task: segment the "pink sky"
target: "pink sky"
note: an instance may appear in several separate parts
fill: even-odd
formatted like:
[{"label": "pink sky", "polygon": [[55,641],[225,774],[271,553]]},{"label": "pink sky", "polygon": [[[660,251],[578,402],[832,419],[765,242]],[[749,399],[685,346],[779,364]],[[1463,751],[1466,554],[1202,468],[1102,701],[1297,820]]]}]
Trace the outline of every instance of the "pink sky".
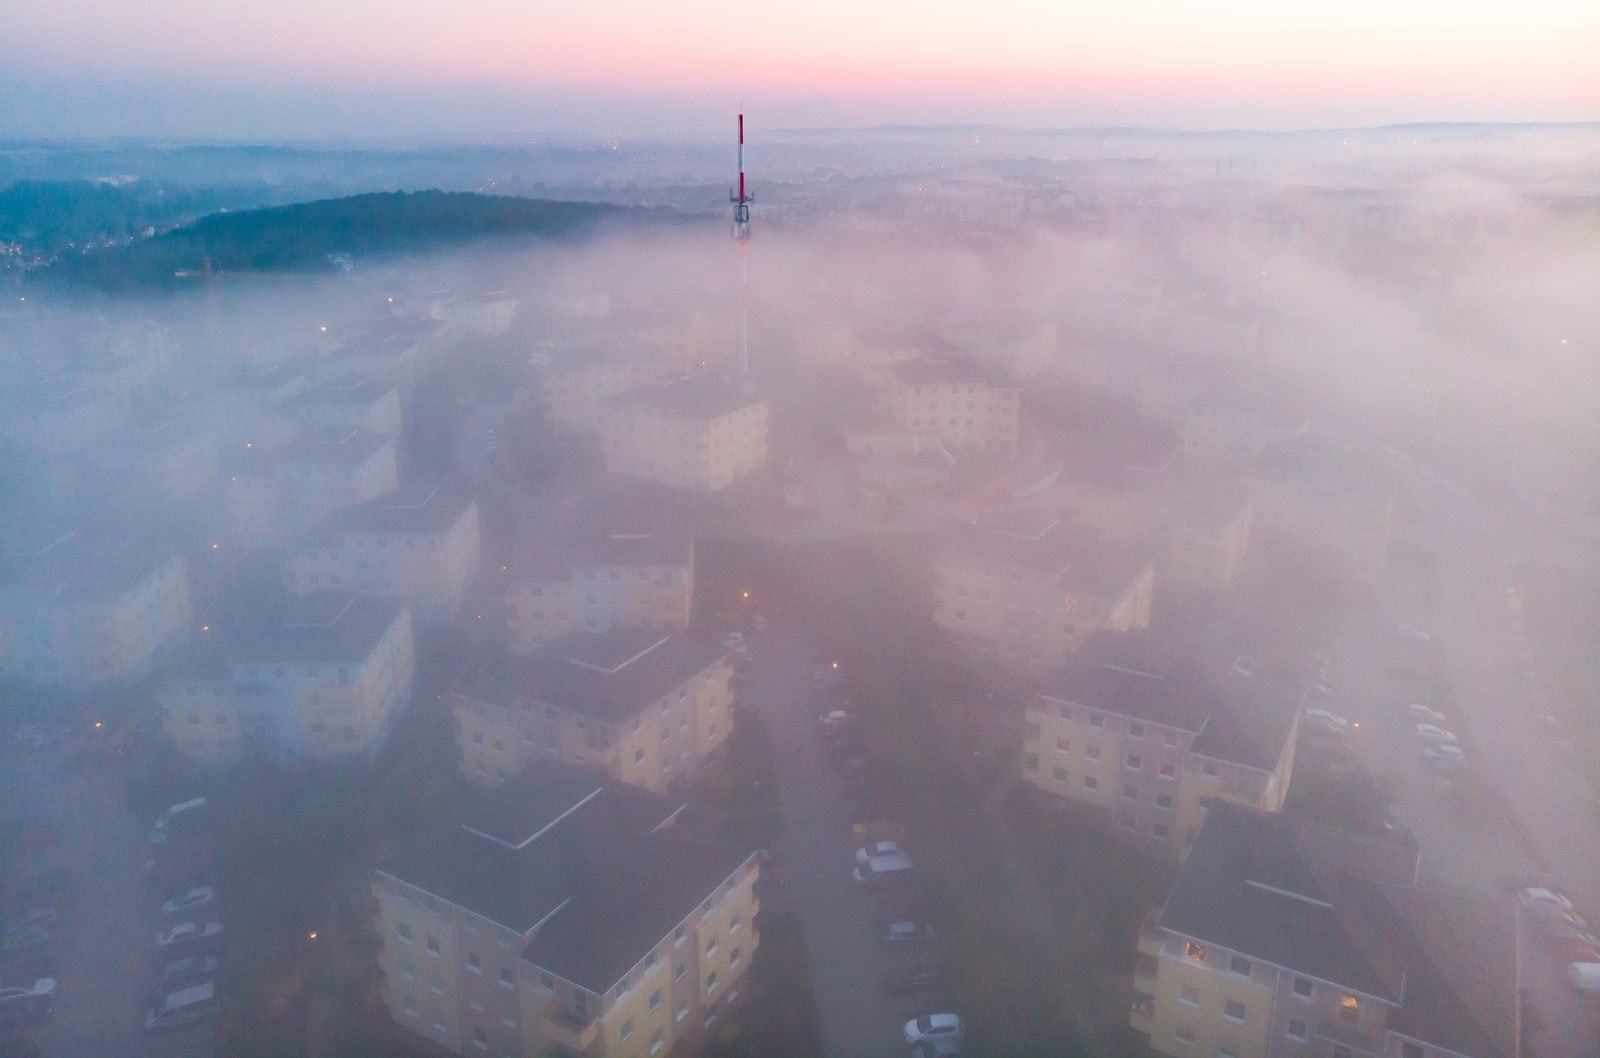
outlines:
[{"label": "pink sky", "polygon": [[1116,4],[1003,0],[957,4],[938,0],[810,0],[804,4],[732,3],[721,0],[472,0],[448,5],[418,0],[144,0],[10,0],[0,53],[13,83],[181,83],[259,96],[311,87],[337,94],[493,91],[538,100],[580,97],[649,104],[652,113],[740,99],[778,111],[794,101],[825,97],[840,123],[951,120],[1045,124],[1130,123],[1275,126],[1389,120],[1593,120],[1600,114],[1600,3],[1546,0],[1505,3],[1352,0],[1318,5],[1247,0],[1209,0],[1203,4],[1126,0]]}]

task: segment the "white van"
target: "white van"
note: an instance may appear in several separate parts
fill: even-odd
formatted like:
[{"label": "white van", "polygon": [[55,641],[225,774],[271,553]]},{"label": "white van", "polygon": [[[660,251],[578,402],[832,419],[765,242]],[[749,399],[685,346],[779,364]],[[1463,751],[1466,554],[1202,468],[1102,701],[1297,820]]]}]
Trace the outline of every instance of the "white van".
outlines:
[{"label": "white van", "polygon": [[1600,963],[1585,962],[1583,963],[1571,963],[1568,967],[1568,977],[1570,982],[1575,989],[1586,992],[1600,992]]},{"label": "white van", "polygon": [[852,872],[852,880],[857,886],[868,887],[891,884],[910,878],[914,862],[903,852],[896,849],[875,854],[869,853],[864,860],[859,859]]},{"label": "white van", "polygon": [[158,816],[148,840],[153,844],[159,844],[167,840],[175,823],[190,819],[202,813],[208,802],[203,796],[172,805]]},{"label": "white van", "polygon": [[168,993],[149,1010],[145,1022],[145,1029],[152,1030],[178,1027],[200,1020],[214,1012],[216,1003],[213,983],[208,982]]}]

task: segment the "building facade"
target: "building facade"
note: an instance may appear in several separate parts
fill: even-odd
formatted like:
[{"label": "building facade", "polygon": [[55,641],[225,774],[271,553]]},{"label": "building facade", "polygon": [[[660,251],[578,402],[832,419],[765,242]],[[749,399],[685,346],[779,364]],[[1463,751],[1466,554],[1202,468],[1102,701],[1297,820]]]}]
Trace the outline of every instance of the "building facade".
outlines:
[{"label": "building facade", "polygon": [[385,741],[391,720],[409,703],[414,673],[414,650],[409,609],[391,597],[324,591],[294,602],[280,619],[233,642],[221,628],[205,634],[217,637],[176,667],[157,693],[166,733],[183,753],[208,766],[228,765],[247,752],[323,761],[375,751]]},{"label": "building facade", "polygon": [[394,440],[355,430],[319,434],[267,451],[250,447],[229,472],[228,493],[230,524],[233,536],[248,548],[271,546],[310,530],[338,509],[365,503],[398,488],[398,471]]},{"label": "building facade", "polygon": [[533,557],[526,568],[518,567],[506,592],[507,646],[512,653],[525,654],[573,630],[605,631],[620,625],[660,631],[682,631],[688,627],[692,613],[694,586],[694,538],[668,533],[585,533],[576,535],[552,554]]},{"label": "building facade", "polygon": [[481,785],[503,782],[527,768],[552,760],[593,769],[614,780],[657,792],[677,788],[693,780],[716,755],[732,730],[732,666],[723,648],[682,637],[637,629],[615,629],[600,634],[579,629],[512,663],[507,671],[450,695],[464,775]]},{"label": "building facade", "polygon": [[523,1058],[643,1058],[694,1045],[738,1002],[759,940],[755,924],[758,868],[753,851],[695,835],[677,820],[683,806],[593,778],[562,773],[542,776],[497,791],[503,798],[469,823],[432,833],[396,853],[373,871],[384,1001],[394,1021],[447,1053]]},{"label": "building facade", "polygon": [[900,428],[915,433],[934,432],[951,451],[1007,449],[1016,446],[1020,431],[1020,388],[1000,382],[989,370],[963,360],[920,357],[894,363],[889,366],[888,410]]},{"label": "building facade", "polygon": [[764,467],[767,456],[768,402],[745,393],[738,380],[701,376],[646,384],[603,401],[597,421],[606,469],[613,474],[649,480],[667,486],[702,492],[720,491]]}]

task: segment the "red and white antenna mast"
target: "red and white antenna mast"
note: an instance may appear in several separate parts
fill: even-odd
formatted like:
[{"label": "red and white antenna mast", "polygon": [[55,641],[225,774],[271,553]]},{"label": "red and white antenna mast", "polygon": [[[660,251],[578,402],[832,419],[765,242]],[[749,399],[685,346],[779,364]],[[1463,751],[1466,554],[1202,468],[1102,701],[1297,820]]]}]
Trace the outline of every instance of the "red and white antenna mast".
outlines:
[{"label": "red and white antenna mast", "polygon": [[733,205],[732,237],[738,244],[740,259],[740,279],[738,333],[738,356],[740,375],[748,375],[748,290],[747,257],[750,235],[750,206],[754,198],[747,192],[744,156],[744,116],[741,110],[738,115],[738,191],[730,191],[730,201]]}]

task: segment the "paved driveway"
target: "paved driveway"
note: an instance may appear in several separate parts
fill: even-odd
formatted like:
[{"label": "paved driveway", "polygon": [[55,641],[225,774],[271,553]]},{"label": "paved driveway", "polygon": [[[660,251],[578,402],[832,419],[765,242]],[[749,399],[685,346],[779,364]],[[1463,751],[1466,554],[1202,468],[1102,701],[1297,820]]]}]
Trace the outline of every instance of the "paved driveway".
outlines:
[{"label": "paved driveway", "polygon": [[891,1058],[906,1051],[900,1036],[900,1002],[882,992],[880,978],[885,968],[932,957],[935,952],[894,953],[876,939],[875,900],[854,890],[849,879],[855,846],[848,803],[814,728],[814,710],[810,708],[813,660],[810,650],[786,630],[778,628],[752,639],[752,686],[745,690],[748,700],[767,718],[774,743],[786,824],[778,839],[785,885],[763,898],[764,907],[795,912],[801,916],[826,1058]]}]

